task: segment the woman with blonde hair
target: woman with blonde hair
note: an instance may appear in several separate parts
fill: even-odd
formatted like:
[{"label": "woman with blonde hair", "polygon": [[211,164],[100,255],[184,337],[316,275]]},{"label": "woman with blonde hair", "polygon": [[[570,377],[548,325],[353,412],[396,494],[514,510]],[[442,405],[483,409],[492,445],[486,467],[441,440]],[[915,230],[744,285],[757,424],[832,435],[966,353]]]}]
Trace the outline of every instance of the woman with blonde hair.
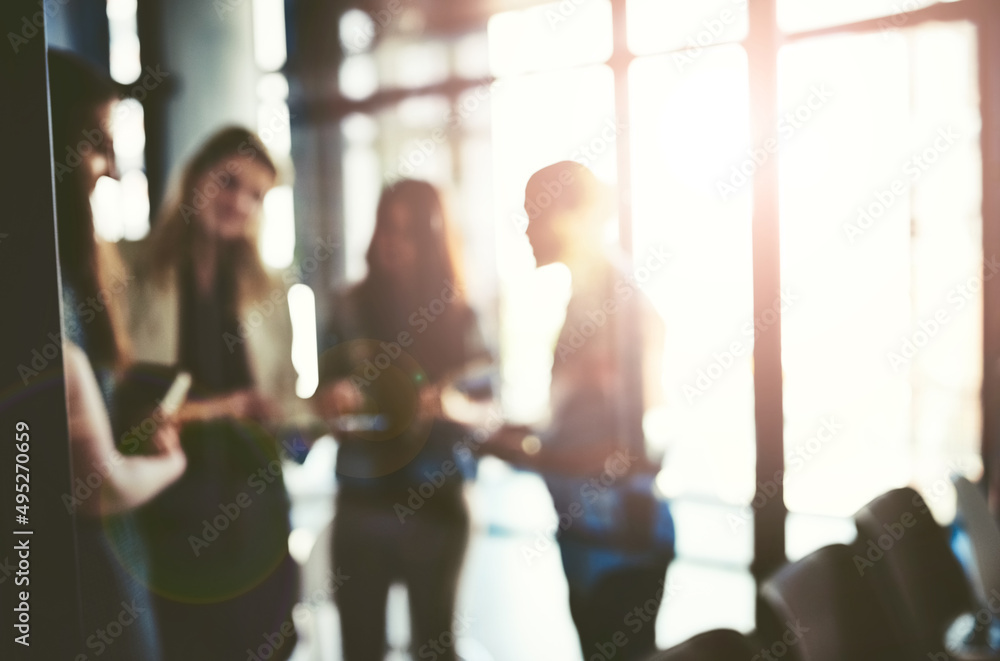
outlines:
[{"label": "woman with blonde hair", "polygon": [[190,460],[184,477],[148,507],[144,526],[152,548],[152,581],[168,659],[222,659],[267,646],[265,658],[285,659],[296,643],[290,614],[297,595],[297,568],[288,554],[288,501],[282,477],[279,429],[309,415],[295,393],[296,376],[291,359],[291,327],[285,292],[291,279],[267,272],[257,249],[258,222],[264,195],[275,183],[278,168],[257,136],[245,129],[231,126],[212,135],[186,164],[143,252],[132,330],[135,354],[139,360],[176,366],[193,375],[192,399],[180,410],[181,440]]}]

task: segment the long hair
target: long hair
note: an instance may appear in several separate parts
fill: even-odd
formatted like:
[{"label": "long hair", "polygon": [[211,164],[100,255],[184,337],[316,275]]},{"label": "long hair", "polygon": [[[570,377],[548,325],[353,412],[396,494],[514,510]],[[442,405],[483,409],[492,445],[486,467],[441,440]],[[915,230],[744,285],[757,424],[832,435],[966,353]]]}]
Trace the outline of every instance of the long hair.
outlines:
[{"label": "long hair", "polygon": [[[404,179],[384,188],[377,207],[374,233],[366,255],[368,273],[355,291],[362,304],[361,308],[367,330],[379,339],[392,340],[402,331],[414,331],[411,316],[421,307],[440,297],[446,287],[454,292],[455,298],[419,338],[412,351],[432,378],[462,362],[464,324],[467,320],[468,309],[464,302],[464,283],[458,263],[458,249],[445,205],[438,190],[428,182]],[[391,209],[398,204],[405,206],[410,214],[410,238],[416,250],[417,260],[414,272],[405,276],[413,285],[403,294],[392,276],[386,272],[376,254],[378,244],[383,233],[389,230]]]},{"label": "long hair", "polygon": [[[152,276],[162,282],[190,255],[194,243],[199,240],[200,214],[205,205],[205,200],[213,195],[212,186],[219,186],[214,182],[198,189],[199,180],[205,175],[215,172],[220,178],[230,176],[222,166],[223,160],[238,156],[242,162],[261,165],[277,176],[277,167],[259,137],[248,129],[232,126],[221,129],[208,138],[184,166],[159,213],[151,235],[147,264]],[[241,307],[266,294],[269,281],[257,247],[258,223],[254,222],[246,236],[229,242],[228,258],[239,288],[236,304]]]},{"label": "long hair", "polygon": [[109,159],[113,159],[111,140],[99,117],[100,108],[120,97],[115,84],[84,61],[66,52],[49,50],[48,59],[53,150],[55,165],[55,192],[59,258],[63,281],[75,288],[80,300],[101,300],[101,305],[91,305],[86,331],[88,356],[94,364],[123,368],[129,360],[130,348],[127,337],[123,295],[107,300],[108,286],[115,270],[123,271],[122,262],[113,244],[97,241],[89,195],[88,176],[81,161],[81,154],[93,150],[104,151]]}]

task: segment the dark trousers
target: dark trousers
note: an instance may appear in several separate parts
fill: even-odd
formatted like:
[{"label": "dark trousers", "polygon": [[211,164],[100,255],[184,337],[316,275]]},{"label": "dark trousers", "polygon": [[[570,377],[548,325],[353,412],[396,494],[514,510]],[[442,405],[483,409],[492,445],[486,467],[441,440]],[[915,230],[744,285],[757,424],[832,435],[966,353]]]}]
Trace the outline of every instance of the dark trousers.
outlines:
[{"label": "dark trousers", "polygon": [[400,521],[391,506],[366,505],[354,499],[338,498],[332,536],[333,571],[345,578],[334,595],[339,610],[344,661],[382,661],[386,652],[386,607],[389,588],[394,581],[404,583],[408,592],[414,658],[434,658],[440,661],[454,661],[456,636],[452,629],[459,576],[468,541],[469,527],[468,513],[462,500],[444,512],[419,510]]},{"label": "dark trousers", "polygon": [[600,579],[596,586],[586,591],[570,585],[569,597],[571,614],[579,636],[584,661],[614,659],[624,661],[644,659],[656,651],[655,632],[655,621],[664,592],[664,582],[669,559],[658,566],[617,570]]},{"label": "dark trousers", "polygon": [[150,558],[150,587],[157,594],[155,605],[164,651],[164,661],[254,661],[255,657],[272,661],[288,658],[296,644],[291,615],[299,593],[299,567],[288,553],[289,503],[282,477],[275,477],[276,443],[256,427],[228,420],[187,424],[182,431],[182,443],[189,461],[184,476],[142,509],[139,515]]},{"label": "dark trousers", "polygon": [[202,604],[178,601],[162,596],[156,598],[156,611],[162,634],[165,661],[283,661],[290,657],[298,641],[290,606],[286,611],[282,605],[293,603],[297,588],[298,576],[294,561],[287,555],[281,565],[258,585],[241,594],[222,601]]}]

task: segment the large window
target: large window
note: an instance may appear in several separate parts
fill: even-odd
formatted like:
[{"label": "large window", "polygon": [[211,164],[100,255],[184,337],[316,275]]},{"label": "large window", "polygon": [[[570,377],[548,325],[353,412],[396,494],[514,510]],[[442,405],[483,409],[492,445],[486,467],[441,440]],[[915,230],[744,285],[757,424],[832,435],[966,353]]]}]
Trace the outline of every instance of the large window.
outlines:
[{"label": "large window", "polygon": [[[781,103],[788,108],[814,94],[825,98],[781,155],[781,199],[782,281],[798,300],[782,321],[787,453],[797,458],[786,482],[786,501],[791,512],[847,517],[877,495],[904,483],[920,487],[941,521],[952,519],[955,500],[946,486],[951,472],[977,477],[981,474],[982,268],[981,168],[975,28],[966,22],[926,24],[900,30],[812,39],[785,47],[780,56]],[[794,528],[789,528],[791,545],[811,550]]]},{"label": "large window", "polygon": [[[631,200],[634,245],[624,247],[640,261],[653,252],[670,255],[664,267],[644,277],[641,285],[665,321],[667,332],[663,370],[666,402],[648,412],[644,423],[650,454],[666,459],[658,482],[674,502],[679,557],[670,570],[671,597],[665,601],[658,624],[658,643],[666,646],[710,627],[753,628],[754,583],[747,569],[752,558],[752,516],[739,517],[754,495],[754,430],[751,358],[753,347],[749,182],[732,195],[719,197],[716,182],[746,155],[749,143],[747,58],[740,45],[725,45],[683,54],[665,52],[689,44],[675,20],[679,14],[688,24],[696,17],[676,3],[637,2],[629,5],[628,37],[630,46],[644,55],[623,63],[612,56],[612,3],[595,1],[572,12],[558,3],[494,16],[489,25],[491,61],[499,82],[493,105],[495,205],[502,295],[504,406],[506,414],[532,421],[546,410],[548,374],[569,286],[569,273],[559,265],[535,270],[523,233],[527,219],[522,208],[525,182],[536,169],[560,160],[574,160],[592,169],[600,180]],[[619,141],[629,137],[632,181],[620,181]],[[746,10],[725,14],[731,33],[718,41],[733,41],[746,26]],[[628,115],[620,115],[615,96],[624,76],[629,84]],[[608,225],[608,248],[618,247],[618,218]],[[705,595],[728,594],[724,604]]]},{"label": "large window", "polygon": [[613,71],[601,62],[607,59],[611,48],[610,3],[594,2],[579,6],[579,14],[564,18],[551,5],[494,16],[489,27],[491,65],[498,78],[493,99],[493,181],[495,192],[494,212],[501,297],[501,350],[504,411],[508,417],[531,423],[546,413],[552,356],[569,293],[569,272],[559,265],[534,270],[534,259],[523,234],[528,221],[524,208],[524,188],[530,176],[540,168],[562,160],[577,160],[592,169],[601,181],[613,186],[617,179],[616,151],[619,128],[615,113]]},{"label": "large window", "polygon": [[347,281],[357,281],[366,273],[365,254],[373,231],[377,201],[383,186],[407,177],[430,181],[447,193],[454,228],[462,240],[468,297],[477,309],[489,337],[496,337],[496,257],[490,211],[492,192],[488,162],[490,151],[490,98],[494,93],[486,61],[485,34],[474,33],[446,40],[429,39],[420,32],[420,22],[405,12],[384,27],[360,10],[350,10],[341,17],[339,34],[346,55],[339,70],[339,91],[344,100],[366,102],[364,109],[349,113],[340,120],[343,154],[343,210],[346,251],[345,273]]},{"label": "large window", "polygon": [[[830,542],[853,539],[852,513],[887,489],[910,484],[921,490],[942,522],[954,515],[949,473],[981,476],[982,284],[983,267],[976,28],[965,21],[931,22],[915,11],[936,3],[776,3],[779,28],[786,31],[771,67],[778,80],[775,122],[754,134],[750,115],[771,110],[750,107],[748,44],[754,40],[746,2],[691,3],[631,0],[625,3],[625,44],[612,44],[612,3],[593,2],[572,11],[556,3],[500,14],[489,23],[491,60],[500,84],[494,99],[494,174],[502,298],[505,407],[528,418],[544,408],[547,355],[561,319],[550,311],[566,294],[568,274],[552,268],[533,272],[523,252],[521,194],[530,172],[555,160],[572,159],[588,165],[630,205],[633,256],[664,248],[669,264],[643,286],[668,325],[663,376],[668,401],[646,415],[647,442],[666,456],[659,482],[675,503],[679,556],[671,578],[729,598],[709,606],[681,590],[663,606],[659,639],[665,645],[715,625],[751,629],[754,587],[749,577],[755,512],[767,487],[755,473],[754,341],[781,326],[785,473],[777,476],[789,511],[785,552],[792,560]],[[778,159],[780,286],[769,305],[755,304],[752,219],[759,170],[772,158]],[[880,21],[853,32],[799,38],[793,32],[879,17]],[[619,127],[614,140],[628,139],[626,148],[588,149],[604,125]],[[630,155],[629,180],[619,180],[621,154]]]},{"label": "large window", "polygon": [[129,96],[118,103],[111,117],[115,139],[115,155],[117,178],[101,177],[95,188],[92,200],[95,212],[95,229],[101,238],[108,241],[137,240],[147,236],[150,226],[150,206],[147,177],[145,171],[145,125],[142,101],[152,86],[159,83],[156,78],[143,71],[140,59],[140,45],[137,26],[137,4],[135,0],[107,0],[107,11],[109,34],[109,67],[112,78],[118,83],[129,88]]},{"label": "large window", "polygon": [[[948,473],[981,476],[984,252],[976,16],[971,2],[856,2],[756,0],[775,9],[776,27],[753,22],[754,0],[597,0],[585,3],[548,3],[495,14],[482,32],[457,39],[427,38],[403,16],[386,30],[359,11],[345,13],[339,31],[347,55],[340,69],[340,94],[357,109],[341,118],[348,279],[360,278],[381,184],[404,175],[428,179],[455,193],[469,268],[471,299],[480,305],[499,352],[504,415],[513,420],[534,421],[545,413],[551,355],[569,291],[569,273],[559,265],[536,270],[524,236],[523,187],[534,170],[563,159],[588,165],[629,212],[608,221],[608,244],[641,259],[654,250],[668,253],[668,263],[642,285],[667,325],[663,372],[666,400],[644,420],[649,450],[664,461],[658,484],[671,497],[678,530],[678,558],[669,572],[676,589],[661,610],[657,641],[664,647],[711,627],[753,628],[755,589],[752,570],[756,515],[773,478],[784,490],[786,542],[782,551],[793,560],[825,544],[854,538],[852,513],[883,491],[909,484],[921,490],[942,523],[954,513]],[[547,497],[540,483],[487,460],[481,466],[477,506],[489,528],[533,537],[550,535],[555,526],[539,512]],[[774,401],[783,423],[784,474],[763,478],[757,472],[759,410],[769,393],[754,381],[762,369],[782,373],[783,397]],[[761,244],[761,236],[780,246],[780,285],[762,302]],[[778,162],[774,225],[753,216],[767,190],[759,175],[774,159]],[[753,106],[753,79],[775,77],[778,91],[763,109]],[[755,347],[781,333],[781,350],[768,365],[755,365]],[[756,126],[751,119],[774,114],[773,122]]]}]

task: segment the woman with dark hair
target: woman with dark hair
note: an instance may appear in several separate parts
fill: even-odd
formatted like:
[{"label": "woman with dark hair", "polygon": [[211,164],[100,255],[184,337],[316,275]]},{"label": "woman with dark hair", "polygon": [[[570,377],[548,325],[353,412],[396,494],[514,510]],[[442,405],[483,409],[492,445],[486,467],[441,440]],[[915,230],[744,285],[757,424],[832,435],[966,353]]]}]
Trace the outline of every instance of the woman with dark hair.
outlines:
[{"label": "woman with dark hair", "polygon": [[[321,386],[315,398],[318,410],[331,422],[340,445],[337,462],[338,490],[331,548],[336,570],[350,577],[336,591],[345,661],[381,660],[386,652],[386,600],[391,583],[403,582],[408,590],[414,656],[429,644],[437,645],[436,658],[456,659],[452,629],[457,585],[468,536],[469,520],[458,466],[452,448],[459,439],[461,428],[445,419],[440,406],[441,390],[476,361],[487,358],[472,309],[466,304],[439,191],[426,182],[403,180],[385,189],[378,205],[374,234],[367,254],[368,274],[362,282],[342,293],[333,309],[334,320],[320,364]],[[441,647],[439,640],[450,637],[450,643]],[[411,494],[423,494],[418,503]]]},{"label": "woman with dark hair", "polygon": [[70,328],[71,339],[81,339],[86,334],[85,350],[105,385],[111,384],[107,377],[121,371],[130,359],[129,341],[125,331],[124,302],[116,298],[110,305],[86,305],[86,301],[99,300],[101,293],[110,291],[114,278],[124,279],[122,264],[113,245],[97,240],[90,198],[101,176],[116,176],[112,131],[114,114],[119,97],[114,83],[75,56],[59,51],[49,51],[50,98],[53,150],[55,161],[55,185],[59,255],[66,307],[73,311],[73,317],[86,317],[86,328]]},{"label": "woman with dark hair", "polygon": [[151,576],[167,659],[187,661],[245,658],[249,649],[265,659],[287,659],[297,642],[290,613],[297,599],[298,579],[296,565],[288,553],[289,503],[282,476],[281,427],[307,423],[311,415],[304,401],[295,396],[297,376],[291,361],[291,325],[286,295],[292,276],[267,272],[256,247],[263,196],[275,183],[278,170],[258,137],[246,129],[229,126],[210,136],[188,161],[160,213],[148,243],[141,247],[132,331],[135,356],[146,362],[175,365],[193,376],[190,401],[180,410],[181,441],[190,462],[183,478],[151,504],[144,514],[144,532],[151,541]]},{"label": "woman with dark hair", "polygon": [[[56,182],[55,191],[59,253],[64,311],[66,384],[72,466],[76,483],[88,484],[94,493],[77,490],[65,503],[75,515],[80,584],[85,606],[81,610],[83,633],[79,650],[100,654],[102,659],[161,659],[159,640],[147,586],[148,555],[131,513],[180,477],[186,466],[173,422],[161,422],[151,436],[146,455],[124,456],[115,443],[110,420],[115,411],[116,379],[130,363],[129,343],[124,328],[124,297],[120,292],[127,280],[113,245],[98,242],[89,198],[101,176],[115,176],[111,121],[118,95],[112,82],[70,54],[50,50],[48,62]],[[127,605],[132,623],[113,639],[100,635],[107,625],[123,616],[123,604]]]}]

